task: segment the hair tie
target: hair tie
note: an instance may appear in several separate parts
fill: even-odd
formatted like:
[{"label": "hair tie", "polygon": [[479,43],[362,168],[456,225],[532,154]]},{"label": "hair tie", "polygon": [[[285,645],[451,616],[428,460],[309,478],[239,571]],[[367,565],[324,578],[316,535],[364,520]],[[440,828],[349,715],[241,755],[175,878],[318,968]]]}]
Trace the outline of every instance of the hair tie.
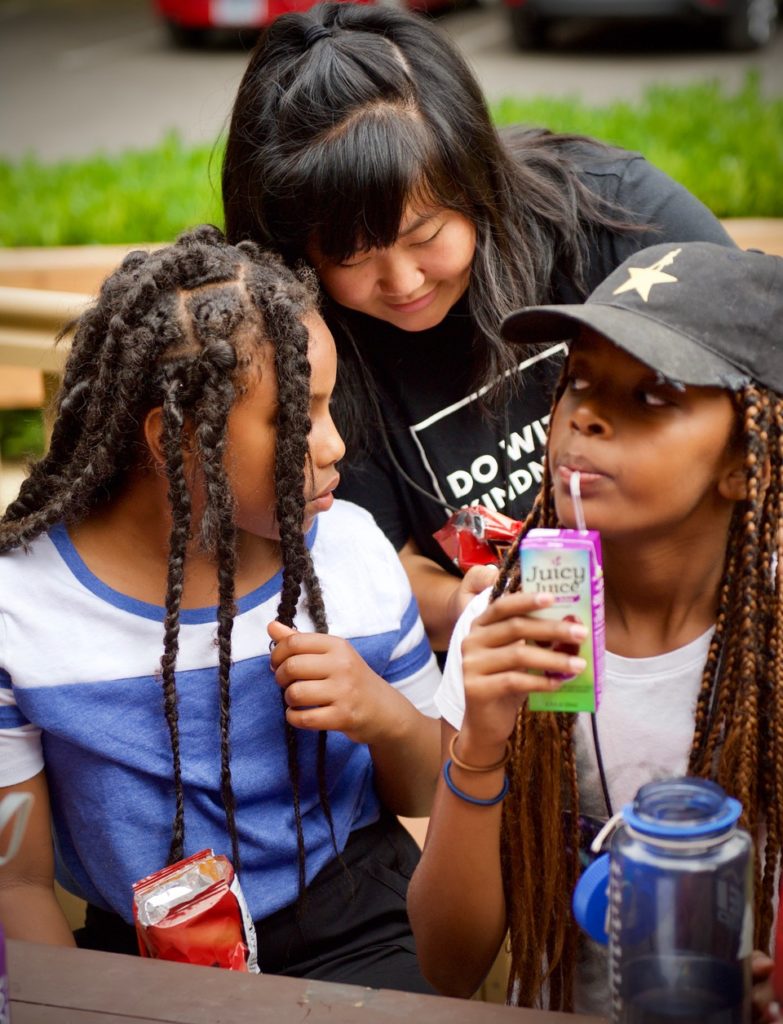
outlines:
[{"label": "hair tie", "polygon": [[309,49],[317,42],[322,39],[332,37],[332,33],[330,29],[325,26],[318,24],[310,25],[305,31],[303,37],[305,49]]}]

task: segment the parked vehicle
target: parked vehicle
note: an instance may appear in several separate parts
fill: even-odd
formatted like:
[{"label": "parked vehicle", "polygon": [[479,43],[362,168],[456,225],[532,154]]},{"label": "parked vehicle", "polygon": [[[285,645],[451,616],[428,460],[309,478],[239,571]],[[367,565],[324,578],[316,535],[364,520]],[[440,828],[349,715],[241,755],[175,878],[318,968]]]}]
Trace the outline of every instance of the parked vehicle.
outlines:
[{"label": "parked vehicle", "polygon": [[619,20],[636,19],[680,19],[707,26],[711,24],[718,29],[723,43],[727,48],[735,50],[752,50],[763,46],[771,40],[777,28],[779,13],[778,0],[504,0],[509,12],[514,41],[520,49],[541,48],[548,42],[550,25],[556,20],[575,17]]},{"label": "parked vehicle", "polygon": [[[244,31],[253,32],[269,24],[279,15],[289,12],[304,11],[315,5],[319,0],[154,0],[154,6],[166,25],[173,40],[179,45],[193,47],[202,45],[212,32],[223,31],[235,32]],[[429,13],[452,5],[455,0],[398,0],[412,10]],[[371,3],[377,0],[352,0],[352,2]]]},{"label": "parked vehicle", "polygon": [[[269,24],[281,14],[296,11],[306,11],[319,0],[154,0],[156,10],[163,19],[174,41],[180,46],[201,46],[208,38],[211,32],[222,30],[226,31],[257,30]],[[373,0],[354,0],[354,2],[373,2]]]}]

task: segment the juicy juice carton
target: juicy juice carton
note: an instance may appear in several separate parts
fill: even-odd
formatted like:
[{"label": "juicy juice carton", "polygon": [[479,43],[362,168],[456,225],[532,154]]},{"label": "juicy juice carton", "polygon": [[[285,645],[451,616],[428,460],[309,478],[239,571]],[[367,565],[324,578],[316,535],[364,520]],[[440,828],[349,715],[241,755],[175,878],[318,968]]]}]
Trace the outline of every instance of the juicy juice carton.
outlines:
[{"label": "juicy juice carton", "polygon": [[579,647],[575,644],[561,647],[566,653],[581,656],[588,662],[584,671],[576,676],[566,678],[558,691],[530,693],[527,703],[531,711],[574,712],[595,712],[598,707],[604,672],[605,627],[604,610],[604,586],[599,532],[583,529],[540,528],[531,530],[522,542],[519,552],[522,591],[553,593],[554,603],[533,613],[536,617],[580,622],[588,628],[588,636]]}]

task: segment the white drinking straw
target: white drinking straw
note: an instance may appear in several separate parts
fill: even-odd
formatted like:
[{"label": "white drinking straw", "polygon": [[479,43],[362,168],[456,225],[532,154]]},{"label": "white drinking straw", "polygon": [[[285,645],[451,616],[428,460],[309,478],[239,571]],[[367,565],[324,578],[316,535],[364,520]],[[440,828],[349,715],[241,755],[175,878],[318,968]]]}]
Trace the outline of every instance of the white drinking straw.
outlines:
[{"label": "white drinking straw", "polygon": [[571,473],[570,482],[570,492],[573,504],[577,527],[580,532],[586,532],[587,528],[581,499],[580,484],[580,471],[575,471]]}]

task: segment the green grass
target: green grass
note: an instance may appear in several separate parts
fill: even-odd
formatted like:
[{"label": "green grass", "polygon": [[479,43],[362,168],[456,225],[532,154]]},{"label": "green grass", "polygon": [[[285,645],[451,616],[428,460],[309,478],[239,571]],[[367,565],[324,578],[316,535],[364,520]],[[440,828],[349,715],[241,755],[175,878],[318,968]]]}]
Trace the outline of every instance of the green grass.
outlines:
[{"label": "green grass", "polygon": [[528,123],[546,126],[554,130],[586,134],[640,152],[699,197],[718,217],[783,217],[783,98],[763,98],[757,74],[749,75],[740,91],[729,95],[716,80],[680,87],[659,85],[648,88],[639,103],[616,102],[603,107],[589,107],[578,100],[540,99],[528,102],[506,99],[493,110],[498,124]]},{"label": "green grass", "polygon": [[[648,88],[638,102],[616,102],[602,106],[587,106],[578,99],[505,99],[492,109],[498,124],[523,123],[589,135],[644,153],[652,162],[684,184],[720,217],[783,217],[783,99],[763,97],[758,76],[751,73],[738,93],[728,93],[717,80],[680,87],[661,85]],[[148,150],[130,151],[114,158],[100,155],[84,160],[45,164],[32,157],[16,162],[0,161],[0,246],[30,246],[167,241],[183,228],[205,221],[221,224],[219,182],[222,145],[189,147],[171,134],[158,146]]]},{"label": "green grass", "polygon": [[221,153],[215,146],[186,147],[174,133],[152,149],[128,151],[118,156],[97,155],[87,159],[45,165],[31,156],[17,162],[0,161],[0,246],[43,246],[168,241],[184,228],[202,222],[220,223],[222,217],[219,186]]}]

